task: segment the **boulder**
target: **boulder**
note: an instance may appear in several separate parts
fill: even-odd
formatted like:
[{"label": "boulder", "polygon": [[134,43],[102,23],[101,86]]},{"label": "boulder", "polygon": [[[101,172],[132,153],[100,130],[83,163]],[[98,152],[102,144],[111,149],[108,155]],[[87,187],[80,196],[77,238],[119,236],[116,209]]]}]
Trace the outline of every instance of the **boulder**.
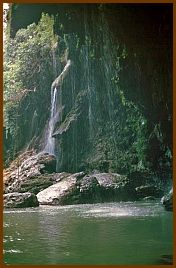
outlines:
[{"label": "boulder", "polygon": [[17,192],[13,193],[5,194],[3,195],[4,207],[7,208],[20,208],[31,207],[35,207],[39,206],[39,203],[37,199],[36,195],[33,194],[29,192],[23,193],[16,193]]},{"label": "boulder", "polygon": [[86,176],[84,177],[83,177],[79,185],[79,203],[94,203],[101,202],[102,200],[101,191],[101,187],[96,177],[92,176]]},{"label": "boulder", "polygon": [[172,188],[169,193],[162,197],[161,202],[164,206],[167,211],[173,211],[173,188]]},{"label": "boulder", "polygon": [[162,196],[162,190],[158,189],[155,185],[143,185],[135,188],[138,198],[143,198],[148,196],[153,197],[157,197],[155,198],[159,197],[158,198]]},{"label": "boulder", "polygon": [[76,196],[77,188],[77,179],[75,175],[73,174],[57,183],[53,185],[38,193],[37,196],[39,203],[43,205],[61,205],[70,204],[74,203],[74,196]]},{"label": "boulder", "polygon": [[[33,154],[30,153],[28,157],[27,152],[26,153],[20,156],[18,162],[14,161],[10,167],[3,173],[5,174],[4,179],[4,193],[18,192],[22,192],[29,191],[35,193],[53,184],[52,182],[52,178],[48,177],[47,174],[49,174],[55,172],[56,168],[56,160],[55,156],[44,153],[41,153],[37,154],[33,152]],[[38,186],[39,190],[34,189]],[[41,175],[46,174],[46,176]]]},{"label": "boulder", "polygon": [[106,202],[107,201],[131,201],[136,200],[136,192],[133,186],[127,176],[122,175],[115,173],[97,173],[92,175],[94,175],[94,176],[97,180],[101,188],[101,192],[102,200]]}]

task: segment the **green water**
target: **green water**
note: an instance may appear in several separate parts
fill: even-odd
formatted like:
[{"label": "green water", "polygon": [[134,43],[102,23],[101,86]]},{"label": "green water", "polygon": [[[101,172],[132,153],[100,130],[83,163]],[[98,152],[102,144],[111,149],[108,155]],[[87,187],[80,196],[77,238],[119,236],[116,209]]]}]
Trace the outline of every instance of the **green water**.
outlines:
[{"label": "green water", "polygon": [[85,205],[78,205],[59,207],[42,206],[38,208],[16,209],[11,209],[4,211],[4,263],[9,264],[107,264],[125,265],[132,264],[144,264],[142,265],[158,264],[162,255],[172,254],[172,240],[173,236],[172,229],[172,213],[164,211],[160,203],[154,202],[140,202],[128,203],[108,203]]}]

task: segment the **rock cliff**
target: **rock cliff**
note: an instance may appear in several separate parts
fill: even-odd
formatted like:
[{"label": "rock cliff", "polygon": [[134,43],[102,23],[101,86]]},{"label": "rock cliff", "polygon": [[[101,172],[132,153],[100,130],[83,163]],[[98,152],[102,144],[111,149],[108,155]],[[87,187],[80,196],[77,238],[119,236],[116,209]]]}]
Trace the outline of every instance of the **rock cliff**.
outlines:
[{"label": "rock cliff", "polygon": [[[58,37],[49,43],[42,36],[40,50],[36,46],[30,53],[34,54],[37,60],[34,65],[35,69],[32,79],[27,76],[29,81],[22,86],[29,90],[20,102],[18,108],[18,117],[14,120],[14,111],[9,112],[9,125],[18,126],[11,129],[11,146],[5,149],[5,157],[8,163],[8,157],[15,158],[20,152],[29,149],[34,149],[39,153],[45,148],[51,108],[51,87],[57,88],[56,112],[52,122],[53,126],[52,136],[55,141],[56,171],[73,173],[82,171],[90,173],[94,170],[106,173],[110,172],[131,175],[136,172],[143,174],[153,174],[165,182],[171,178],[172,160],[172,9],[171,5],[157,5],[91,4],[41,4],[12,4],[9,14],[10,36],[16,42],[27,46],[29,41],[35,43],[35,35],[31,32],[30,38],[25,41],[25,29],[23,34],[18,33],[19,29],[27,27],[34,22],[39,23],[43,11],[54,17],[53,22],[54,34]],[[41,29],[50,23],[48,18],[44,25],[40,24]],[[69,60],[71,64],[68,70],[64,72]],[[37,36],[40,36],[39,28]]]}]

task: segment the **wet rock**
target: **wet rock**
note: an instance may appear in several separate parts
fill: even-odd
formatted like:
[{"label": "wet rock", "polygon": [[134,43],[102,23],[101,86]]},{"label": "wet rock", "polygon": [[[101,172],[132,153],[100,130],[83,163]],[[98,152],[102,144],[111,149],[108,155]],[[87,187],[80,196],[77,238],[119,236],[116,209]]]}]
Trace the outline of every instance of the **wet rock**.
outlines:
[{"label": "wet rock", "polygon": [[70,204],[74,203],[74,201],[72,197],[76,196],[77,185],[77,181],[76,176],[75,177],[74,174],[70,176],[53,185],[42,191],[37,194],[37,197],[40,204],[45,205],[59,205]]},{"label": "wet rock", "polygon": [[14,193],[4,194],[3,198],[4,200],[4,207],[7,208],[20,208],[31,207],[35,207],[39,206],[39,203],[36,196],[34,194],[27,192],[25,193]]},{"label": "wet rock", "polygon": [[161,201],[167,211],[173,211],[173,187],[168,194],[162,197]]},{"label": "wet rock", "polygon": [[162,196],[162,191],[159,189],[154,185],[144,185],[140,186],[135,188],[135,189],[137,193],[138,198],[143,198],[148,196],[157,197],[158,197],[158,198]]},{"label": "wet rock", "polygon": [[102,200],[101,191],[101,187],[96,177],[92,176],[85,176],[81,181],[80,185],[79,186],[79,194],[80,192],[79,199],[79,203],[94,203],[101,202]]},{"label": "wet rock", "polygon": [[97,180],[101,188],[101,192],[102,200],[105,201],[131,201],[136,200],[136,192],[134,188],[131,184],[129,179],[126,176],[115,173],[97,173],[92,175],[94,175],[94,176]]}]

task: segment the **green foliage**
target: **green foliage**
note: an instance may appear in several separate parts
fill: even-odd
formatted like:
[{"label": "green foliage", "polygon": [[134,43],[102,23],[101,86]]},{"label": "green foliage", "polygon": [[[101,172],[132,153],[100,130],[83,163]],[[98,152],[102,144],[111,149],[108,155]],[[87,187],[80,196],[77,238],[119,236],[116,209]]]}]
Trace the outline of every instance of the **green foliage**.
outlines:
[{"label": "green foliage", "polygon": [[[16,34],[15,38],[7,38],[5,46],[4,59],[4,125],[9,128],[14,140],[19,133],[20,127],[22,131],[27,119],[23,120],[24,109],[28,111],[28,118],[29,116],[29,112],[32,113],[34,104],[38,97],[44,96],[41,104],[45,96],[51,93],[45,88],[50,89],[51,81],[53,78],[53,55],[57,46],[57,36],[55,36],[53,31],[54,19],[47,14],[43,14],[37,26],[34,22],[25,29],[20,29]],[[30,102],[24,102],[26,98],[30,99]],[[19,121],[18,119],[18,115],[20,115]],[[39,109],[39,104],[36,108]],[[26,107],[28,105],[31,107]],[[21,117],[21,122],[19,122]]]},{"label": "green foliage", "polygon": [[125,45],[122,51],[122,57],[123,59],[127,58],[128,55],[127,52]]},{"label": "green foliage", "polygon": [[108,166],[110,172],[117,172],[122,174],[126,174],[137,171],[144,172],[149,171],[149,164],[146,158],[146,152],[149,144],[148,137],[147,122],[145,118],[137,107],[133,103],[128,101],[125,97],[121,98],[121,93],[119,97],[118,107],[117,105],[114,113],[113,120],[106,121],[102,127],[98,128],[96,134],[93,138],[93,142],[94,144],[93,149],[90,153],[90,158],[88,161],[90,166],[93,166],[93,169],[99,169],[99,166],[102,161],[109,163],[109,168]]},{"label": "green foliage", "polygon": [[37,90],[38,86],[35,79],[37,74],[42,74],[42,70],[46,68],[46,63],[48,60],[48,55],[51,56],[51,52],[54,45],[57,41],[57,37],[54,36],[53,29],[54,19],[48,15],[43,14],[40,21],[37,26],[35,23],[28,26],[27,29],[20,29],[17,33],[14,39],[8,39],[6,43],[5,49],[4,62],[4,102],[5,122],[7,123],[8,119],[7,118],[9,111],[17,106],[22,98],[31,91]]}]

